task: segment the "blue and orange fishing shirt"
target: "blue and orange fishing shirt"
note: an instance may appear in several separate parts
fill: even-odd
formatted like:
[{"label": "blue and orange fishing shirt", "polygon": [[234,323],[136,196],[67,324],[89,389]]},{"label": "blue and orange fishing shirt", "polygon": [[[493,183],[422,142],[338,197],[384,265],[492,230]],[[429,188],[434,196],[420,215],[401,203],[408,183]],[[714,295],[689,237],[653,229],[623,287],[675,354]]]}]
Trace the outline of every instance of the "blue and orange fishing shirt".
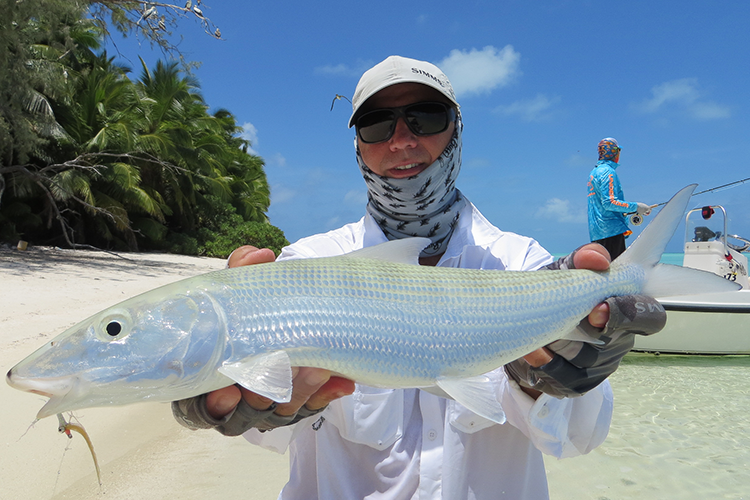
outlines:
[{"label": "blue and orange fishing shirt", "polygon": [[637,208],[637,203],[624,201],[623,191],[616,172],[619,163],[609,160],[599,160],[595,168],[591,171],[588,183],[588,216],[590,240],[594,241],[625,233],[629,231],[624,213],[635,212]]}]

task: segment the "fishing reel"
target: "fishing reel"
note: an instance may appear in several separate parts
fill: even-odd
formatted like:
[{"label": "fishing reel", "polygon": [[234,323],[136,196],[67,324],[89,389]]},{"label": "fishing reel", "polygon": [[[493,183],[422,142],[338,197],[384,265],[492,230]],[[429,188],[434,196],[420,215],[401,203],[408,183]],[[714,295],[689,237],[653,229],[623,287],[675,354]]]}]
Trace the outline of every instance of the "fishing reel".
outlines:
[{"label": "fishing reel", "polygon": [[634,225],[635,226],[641,225],[643,221],[644,220],[642,215],[635,213],[637,214],[632,214],[630,217],[630,224]]},{"label": "fishing reel", "polygon": [[[624,215],[629,216],[629,220],[631,225],[637,226],[642,224],[644,220],[644,215],[650,215],[650,209],[649,212],[645,214],[641,214],[634,212],[627,213]],[[659,206],[659,203],[651,206],[648,208],[653,209]]]}]

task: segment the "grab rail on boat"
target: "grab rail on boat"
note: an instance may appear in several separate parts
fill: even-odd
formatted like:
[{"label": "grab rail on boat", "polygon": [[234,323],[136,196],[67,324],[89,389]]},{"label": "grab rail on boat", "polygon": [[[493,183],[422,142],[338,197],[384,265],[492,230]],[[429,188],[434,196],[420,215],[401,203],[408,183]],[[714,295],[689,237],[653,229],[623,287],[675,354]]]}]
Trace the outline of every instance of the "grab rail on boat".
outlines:
[{"label": "grab rail on boat", "polygon": [[750,248],[750,239],[745,238],[738,235],[732,234],[728,234],[727,237],[730,238],[742,241],[745,245],[736,245],[728,242],[726,243],[728,247],[738,252],[744,252]]}]

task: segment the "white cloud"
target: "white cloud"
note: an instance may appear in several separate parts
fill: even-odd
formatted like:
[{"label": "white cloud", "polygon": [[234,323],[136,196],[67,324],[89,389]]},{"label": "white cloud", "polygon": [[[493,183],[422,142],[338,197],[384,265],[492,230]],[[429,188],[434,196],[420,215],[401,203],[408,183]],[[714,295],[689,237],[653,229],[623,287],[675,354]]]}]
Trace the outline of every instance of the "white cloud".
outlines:
[{"label": "white cloud", "polygon": [[591,154],[581,154],[579,151],[570,155],[564,162],[567,166],[572,167],[576,169],[583,166],[591,166],[595,163],[596,155],[596,150],[593,148]]},{"label": "white cloud", "polygon": [[549,98],[542,94],[538,94],[535,98],[528,100],[520,101],[504,106],[498,106],[494,111],[507,115],[518,115],[522,120],[530,122],[533,121],[543,121],[551,116],[551,108],[560,101],[559,97]]},{"label": "white cloud", "polygon": [[575,210],[571,209],[571,205],[569,200],[564,200],[557,198],[550,198],[543,206],[538,209],[535,215],[538,218],[551,219],[563,223],[587,223],[587,215],[584,209]]},{"label": "white cloud", "polygon": [[324,66],[316,67],[314,71],[319,74],[342,75],[349,75],[352,71],[347,65],[343,64],[338,64],[336,65],[328,65]]},{"label": "white cloud", "polygon": [[697,79],[693,78],[686,78],[684,79],[669,81],[651,88],[652,97],[642,102],[640,106],[645,112],[654,112],[664,105],[669,103],[690,104],[696,101],[699,95],[697,88]]},{"label": "white cloud", "polygon": [[240,135],[241,138],[250,142],[250,146],[248,149],[248,153],[256,155],[258,154],[256,148],[258,144],[258,140],[257,129],[251,122],[247,122],[242,125],[243,132]]},{"label": "white cloud", "polygon": [[336,228],[342,225],[341,220],[342,220],[340,216],[333,216],[327,220],[324,226],[324,227],[329,228]]},{"label": "white cloud", "polygon": [[731,115],[731,111],[729,107],[712,102],[699,102],[692,105],[690,109],[691,114],[696,118],[705,120],[714,119],[729,118]]},{"label": "white cloud", "polygon": [[351,190],[346,193],[344,200],[345,203],[359,207],[366,205],[368,201],[367,194],[367,190]]},{"label": "white cloud", "polygon": [[476,94],[487,93],[498,87],[505,86],[521,73],[519,69],[520,55],[511,45],[507,45],[500,50],[492,46],[486,46],[482,50],[472,49],[468,51],[452,50],[448,56],[436,65],[443,70],[450,80],[457,95]]},{"label": "white cloud", "polygon": [[279,167],[283,168],[286,167],[286,159],[283,155],[279,153],[275,153],[266,159],[266,165],[271,166]]},{"label": "white cloud", "polygon": [[271,187],[271,204],[278,204],[286,202],[292,200],[296,198],[296,191],[285,186],[280,184],[278,184]]},{"label": "white cloud", "polygon": [[368,69],[375,64],[368,61],[359,60],[355,65],[349,65],[341,63],[339,64],[332,64],[316,67],[313,73],[334,76],[341,76],[357,78],[357,79]]},{"label": "white cloud", "polygon": [[731,111],[729,107],[713,102],[704,100],[696,78],[685,78],[664,82],[651,88],[651,97],[633,105],[635,109],[647,113],[655,113],[670,107],[684,110],[692,117],[703,120],[727,118],[731,116]]},{"label": "white cloud", "polygon": [[463,167],[471,169],[480,169],[492,166],[492,162],[487,158],[483,157],[472,157],[467,160],[463,160]]}]

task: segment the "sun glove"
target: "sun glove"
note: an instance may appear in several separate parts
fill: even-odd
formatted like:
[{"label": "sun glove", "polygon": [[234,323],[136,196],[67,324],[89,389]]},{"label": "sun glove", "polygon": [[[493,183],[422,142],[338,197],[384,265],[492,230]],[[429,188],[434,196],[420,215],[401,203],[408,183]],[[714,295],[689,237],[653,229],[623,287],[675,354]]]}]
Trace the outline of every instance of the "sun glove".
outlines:
[{"label": "sun glove", "polygon": [[279,427],[294,424],[305,418],[312,416],[323,411],[325,407],[315,410],[310,410],[304,406],[295,414],[288,416],[280,416],[274,412],[277,406],[274,402],[267,410],[255,410],[242,399],[234,410],[221,419],[215,419],[206,411],[206,394],[172,402],[172,411],[175,418],[180,424],[192,430],[205,429],[214,429],[226,436],[238,436],[252,428],[256,428],[263,432]]},{"label": "sun glove", "polygon": [[651,206],[648,205],[644,203],[638,202],[637,203],[637,211],[636,209],[637,214],[642,215],[649,215],[651,211]]},{"label": "sun glove", "polygon": [[[522,358],[513,361],[504,366],[506,373],[523,387],[530,388],[558,398],[581,396],[601,383],[618,368],[620,361],[634,345],[636,335],[650,335],[661,330],[666,322],[666,312],[659,302],[643,294],[606,298],[610,312],[607,324],[601,329],[593,327],[585,317],[576,328],[600,343],[598,344],[562,339],[545,346],[553,353],[553,359],[546,364],[539,367],[533,367]],[[575,252],[543,268],[552,270],[559,269],[573,269],[573,258]]]}]

